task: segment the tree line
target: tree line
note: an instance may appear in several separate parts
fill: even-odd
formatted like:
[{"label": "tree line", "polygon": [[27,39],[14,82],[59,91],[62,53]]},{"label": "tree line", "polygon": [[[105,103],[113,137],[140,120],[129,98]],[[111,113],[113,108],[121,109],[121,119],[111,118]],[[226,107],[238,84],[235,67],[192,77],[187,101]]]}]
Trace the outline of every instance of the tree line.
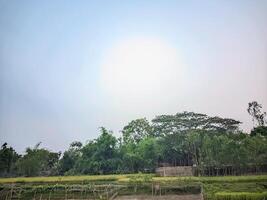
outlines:
[{"label": "tree line", "polygon": [[[267,136],[266,113],[261,111],[263,107],[255,101],[248,104],[248,113],[252,116],[254,127],[249,134],[241,131],[239,127],[241,122],[233,119],[217,117],[212,117],[205,114],[190,112],[184,112],[173,115],[164,115],[156,116],[151,122],[144,118],[133,120],[123,127],[121,137],[116,138],[112,132],[103,127],[100,128],[100,133],[99,137],[84,144],[78,141],[72,142],[69,147],[65,152],[52,152],[45,148],[41,148],[39,143],[32,148],[28,147],[24,155],[20,155],[11,147],[6,143],[3,144],[0,151],[0,175],[4,177],[21,176],[41,176],[64,175],[93,174],[112,174],[121,173],[154,172],[156,167],[165,165],[178,166],[195,166],[200,174],[205,175],[228,174],[238,174],[243,169],[253,166],[256,170],[267,164]],[[216,173],[213,169],[217,169]]]}]

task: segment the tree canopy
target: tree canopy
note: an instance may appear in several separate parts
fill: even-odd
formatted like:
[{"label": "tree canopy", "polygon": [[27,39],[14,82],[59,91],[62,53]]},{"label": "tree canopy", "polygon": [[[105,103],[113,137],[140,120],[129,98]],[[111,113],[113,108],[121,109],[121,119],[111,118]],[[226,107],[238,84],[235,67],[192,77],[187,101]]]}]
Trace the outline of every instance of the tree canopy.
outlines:
[{"label": "tree canopy", "polygon": [[[251,134],[244,133],[239,129],[240,121],[228,118],[212,117],[205,114],[190,112],[183,112],[173,115],[160,115],[149,121],[145,118],[141,118],[130,121],[122,130],[122,137],[116,138],[112,132],[101,126],[99,137],[84,143],[77,141],[72,142],[69,147],[61,156],[61,152],[53,152],[41,147],[41,143],[39,143],[32,148],[27,148],[24,155],[18,155],[15,150],[6,143],[3,144],[0,151],[0,176],[42,176],[57,175],[94,174],[126,173],[141,172],[153,172],[156,167],[163,165],[196,166],[199,171],[203,173],[210,174],[210,169],[218,169],[224,167],[223,169],[232,173],[237,173],[233,169],[240,169],[245,167],[254,166],[257,168],[267,164],[267,141],[266,126],[260,122],[251,132]],[[249,105],[248,111],[257,121],[257,116],[263,113],[254,107],[259,105],[254,103]],[[261,116],[258,120],[262,120]]]},{"label": "tree canopy", "polygon": [[205,114],[196,113],[192,112],[181,112],[183,113],[178,113],[174,115],[162,115],[158,116],[151,121],[153,122],[157,135],[177,133],[178,132],[184,132],[190,130],[203,130],[221,132],[234,132],[238,131],[239,126],[241,122],[233,119],[217,117],[211,117]]}]

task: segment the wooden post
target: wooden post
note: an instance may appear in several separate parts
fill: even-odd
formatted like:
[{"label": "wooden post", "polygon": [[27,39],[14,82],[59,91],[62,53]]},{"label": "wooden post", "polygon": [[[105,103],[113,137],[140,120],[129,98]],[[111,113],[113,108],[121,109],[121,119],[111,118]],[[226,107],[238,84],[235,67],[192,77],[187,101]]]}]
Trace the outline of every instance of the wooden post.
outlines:
[{"label": "wooden post", "polygon": [[34,195],[33,199],[35,200],[36,193],[36,189],[35,188]]},{"label": "wooden post", "polygon": [[21,196],[22,188],[20,188],[19,197],[17,198],[21,199]]},{"label": "wooden post", "polygon": [[67,187],[65,187],[65,200],[67,200]]},{"label": "wooden post", "polygon": [[106,192],[106,197],[108,200],[108,185],[104,187],[104,195]]},{"label": "wooden post", "polygon": [[152,198],[153,196],[153,182],[152,184]]},{"label": "wooden post", "polygon": [[72,193],[73,200],[74,198],[75,193],[74,195],[75,191],[72,186],[72,191],[71,189]]},{"label": "wooden post", "polygon": [[160,191],[160,187],[159,183],[155,183],[154,189],[154,193],[156,197],[157,193],[160,193],[159,189]]},{"label": "wooden post", "polygon": [[10,200],[12,199],[13,190],[14,184],[12,184],[10,195]]}]

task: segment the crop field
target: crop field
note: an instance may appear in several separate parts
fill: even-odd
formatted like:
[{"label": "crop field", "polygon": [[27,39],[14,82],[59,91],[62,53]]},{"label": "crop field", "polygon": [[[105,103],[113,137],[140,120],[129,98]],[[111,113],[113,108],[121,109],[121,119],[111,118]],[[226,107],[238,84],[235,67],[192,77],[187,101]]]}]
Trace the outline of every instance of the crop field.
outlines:
[{"label": "crop field", "polygon": [[[261,199],[267,198],[267,175],[253,176],[235,176],[213,177],[158,177],[153,174],[127,174],[125,175],[105,175],[83,176],[66,176],[44,177],[30,177],[8,178],[0,178],[0,184],[2,195],[1,199],[34,199],[107,199],[111,199],[112,196],[119,196],[116,198],[123,199],[128,196],[138,198],[138,194],[141,199],[150,199],[144,197],[156,195],[158,200],[162,194],[162,199],[166,199],[167,195],[173,195],[170,199],[180,199],[175,197],[175,195],[185,195],[184,198],[193,194],[192,199],[198,198],[198,194],[203,194],[204,199],[226,200]],[[24,195],[20,194],[23,191],[28,191]],[[10,195],[13,191],[14,194]]]},{"label": "crop field", "polygon": [[5,178],[0,178],[0,184],[11,183],[49,183],[76,182],[83,183],[81,182],[102,181],[128,182],[134,178],[144,180],[152,180],[158,182],[180,182],[178,181],[197,182],[209,183],[224,182],[267,182],[267,175],[263,175],[239,176],[227,176],[205,177],[194,177],[196,176],[188,177],[159,177],[154,174],[143,174],[127,174],[113,175],[92,175],[84,176],[86,175],[78,176],[62,176],[40,177],[27,177]]}]

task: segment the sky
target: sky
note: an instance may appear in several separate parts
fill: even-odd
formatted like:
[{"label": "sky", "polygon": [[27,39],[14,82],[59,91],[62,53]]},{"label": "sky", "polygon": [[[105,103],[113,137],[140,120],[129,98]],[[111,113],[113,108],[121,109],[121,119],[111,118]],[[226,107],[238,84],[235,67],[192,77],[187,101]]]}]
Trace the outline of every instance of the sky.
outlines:
[{"label": "sky", "polygon": [[150,120],[160,114],[173,114],[184,111],[191,111],[241,120],[241,130],[248,131],[253,127],[251,118],[246,111],[248,102],[255,100],[262,104],[263,108],[267,111],[267,0],[199,1],[170,1],[166,0],[158,1],[129,0],[121,1],[81,1],[57,0],[38,1],[0,0],[0,143],[6,142],[15,148],[18,152],[23,153],[26,147],[33,147],[37,142],[42,142],[42,146],[54,151],[65,151],[71,142],[77,140],[84,143],[99,136],[99,127],[103,126],[112,131],[117,137],[121,135],[120,130],[131,120],[144,117]]}]

